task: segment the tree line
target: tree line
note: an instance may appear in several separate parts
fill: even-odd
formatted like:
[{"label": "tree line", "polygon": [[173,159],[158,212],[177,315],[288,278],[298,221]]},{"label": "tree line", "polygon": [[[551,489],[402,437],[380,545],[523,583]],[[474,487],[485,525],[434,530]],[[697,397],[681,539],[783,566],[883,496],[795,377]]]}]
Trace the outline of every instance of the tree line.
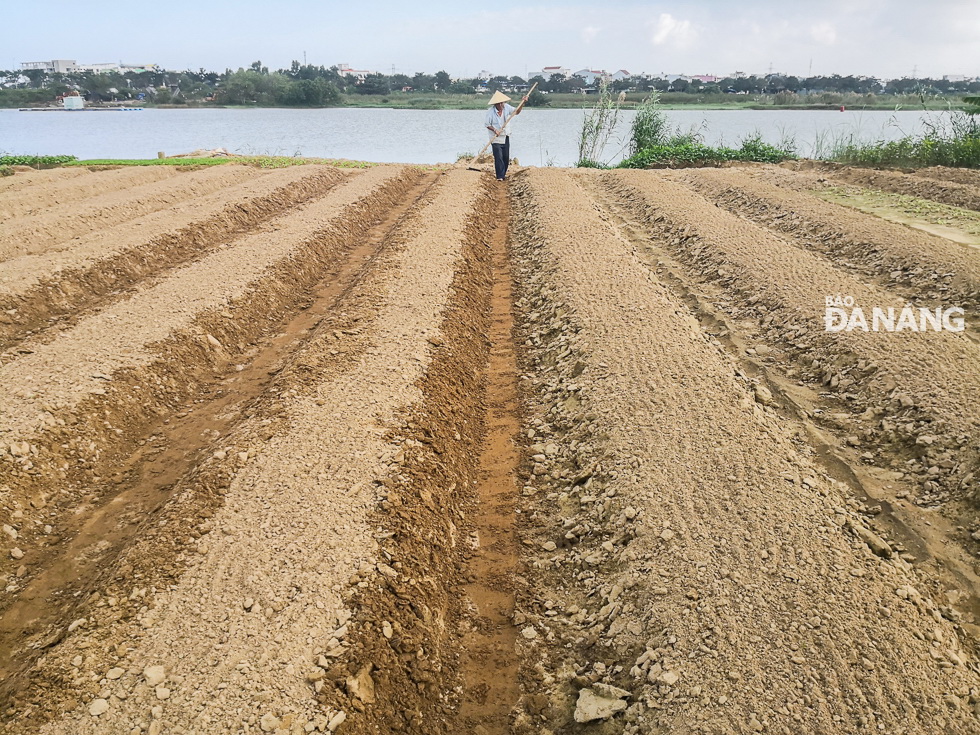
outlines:
[{"label": "tree line", "polygon": [[[583,79],[554,74],[547,79],[539,75],[525,79],[518,76],[497,76],[490,79],[452,79],[444,69],[433,74],[370,74],[361,79],[343,74],[337,66],[325,67],[293,61],[289,68],[271,71],[258,60],[246,68],[216,72],[200,69],[196,71],[155,71],[47,73],[41,70],[0,71],[0,106],[17,106],[52,103],[57,96],[77,92],[91,102],[144,101],[156,104],[201,104],[321,107],[341,104],[343,95],[388,95],[399,93],[473,94],[478,88],[493,91],[538,82],[541,93],[577,93],[600,84],[587,85]],[[931,96],[980,93],[980,82],[953,82],[946,80],[908,78],[885,81],[870,76],[739,76],[705,82],[698,79],[664,79],[635,76],[608,83],[613,91],[654,91],[699,94],[727,93],[766,94],[823,92],[867,94],[916,94]],[[536,95],[532,103],[546,104],[546,97]]]}]

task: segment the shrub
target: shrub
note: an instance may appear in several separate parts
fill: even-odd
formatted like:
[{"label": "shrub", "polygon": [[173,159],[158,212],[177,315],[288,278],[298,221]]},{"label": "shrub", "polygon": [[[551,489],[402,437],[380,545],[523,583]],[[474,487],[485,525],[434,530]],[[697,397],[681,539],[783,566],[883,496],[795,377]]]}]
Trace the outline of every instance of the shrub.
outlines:
[{"label": "shrub", "polygon": [[655,166],[667,166],[709,164],[732,161],[776,163],[796,157],[790,147],[782,148],[765,143],[758,135],[744,139],[739,150],[728,147],[714,147],[703,144],[695,132],[685,135],[677,135],[664,144],[648,147],[634,154],[618,165],[622,168],[647,168]]},{"label": "shrub", "polygon": [[631,127],[629,145],[629,156],[634,155],[645,149],[666,144],[671,135],[671,128],[666,116],[660,105],[659,92],[654,92],[638,105]]},{"label": "shrub", "polygon": [[77,160],[76,156],[66,155],[47,156],[29,155],[2,155],[0,158],[0,166],[11,166],[20,165],[37,167],[40,166],[55,166],[71,162]]},{"label": "shrub", "polygon": [[919,135],[906,135],[896,140],[867,142],[850,139],[835,142],[827,157],[833,160],[854,165],[875,166],[879,165],[909,167],[942,166],[972,168],[980,168],[980,120],[966,112],[955,112],[947,119],[927,120],[925,131]]},{"label": "shrub", "polygon": [[12,166],[4,165],[0,165],[0,177],[4,177],[11,176],[15,174],[15,172]]}]

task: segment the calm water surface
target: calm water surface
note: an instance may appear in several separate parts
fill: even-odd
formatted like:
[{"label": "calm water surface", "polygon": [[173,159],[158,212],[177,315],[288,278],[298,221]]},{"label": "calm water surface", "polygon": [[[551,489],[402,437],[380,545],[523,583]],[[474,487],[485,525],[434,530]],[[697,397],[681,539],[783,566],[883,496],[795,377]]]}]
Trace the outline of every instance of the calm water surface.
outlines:
[{"label": "calm water surface", "polygon": [[[340,108],[310,110],[288,109],[232,109],[146,110],[131,112],[23,112],[0,108],[0,152],[23,154],[71,154],[81,158],[153,158],[160,150],[169,155],[205,148],[222,147],[237,153],[263,155],[296,155],[414,163],[452,162],[462,153],[475,153],[485,142],[482,111],[438,111]],[[757,131],[769,142],[777,143],[786,136],[795,138],[801,155],[813,155],[822,143],[850,135],[866,140],[893,139],[920,129],[924,120],[939,118],[943,113],[872,111],[808,111],[680,110],[666,112],[670,120],[682,129],[699,128],[708,144],[737,144],[745,136]],[[512,152],[525,165],[572,165],[577,158],[578,137],[584,110],[548,110],[528,109],[513,123]],[[623,112],[620,125],[605,152],[605,159],[615,162],[623,157],[623,142],[633,111]]]}]

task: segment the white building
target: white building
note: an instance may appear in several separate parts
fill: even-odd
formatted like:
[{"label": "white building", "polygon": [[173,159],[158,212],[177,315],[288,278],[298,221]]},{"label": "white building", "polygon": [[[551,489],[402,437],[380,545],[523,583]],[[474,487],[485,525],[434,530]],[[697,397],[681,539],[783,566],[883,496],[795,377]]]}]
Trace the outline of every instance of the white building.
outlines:
[{"label": "white building", "polygon": [[347,63],[337,64],[338,73],[342,76],[354,78],[359,82],[364,81],[367,76],[375,74],[379,72],[368,70],[362,70],[352,69]]},{"label": "white building", "polygon": [[69,73],[75,70],[76,66],[75,60],[52,60],[50,61],[45,61],[25,62],[21,63],[22,70],[41,70],[47,73]]},{"label": "white building", "polygon": [[631,78],[633,75],[625,69],[620,69],[612,74],[610,78],[613,81],[619,81]]},{"label": "white building", "polygon": [[491,71],[487,70],[481,70],[477,76],[477,79],[485,81],[489,80],[495,76]]},{"label": "white building", "polygon": [[580,78],[588,85],[592,85],[597,80],[603,81],[609,79],[609,74],[604,70],[583,69],[574,73],[573,76]]},{"label": "white building", "polygon": [[553,74],[559,74],[563,79],[567,78],[572,74],[569,68],[558,66],[546,66],[541,70],[540,75],[546,80],[550,80]]},{"label": "white building", "polygon": [[143,64],[131,64],[107,62],[105,63],[77,64],[74,71],[97,73],[115,72],[122,73],[134,72],[138,73],[161,70],[159,65],[153,63]]},{"label": "white building", "polygon": [[105,63],[80,64],[73,60],[53,60],[51,61],[25,62],[21,64],[22,70],[41,70],[47,73],[64,73],[87,72],[93,73],[116,72],[122,73],[135,72],[160,71],[160,66],[154,63],[142,64],[130,64],[109,62]]}]

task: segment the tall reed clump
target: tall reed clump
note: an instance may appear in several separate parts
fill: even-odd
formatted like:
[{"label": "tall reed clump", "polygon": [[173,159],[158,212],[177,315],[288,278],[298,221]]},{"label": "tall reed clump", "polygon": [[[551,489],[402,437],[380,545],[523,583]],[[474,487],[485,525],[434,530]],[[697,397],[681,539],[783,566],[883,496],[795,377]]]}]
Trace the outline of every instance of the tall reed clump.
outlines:
[{"label": "tall reed clump", "polygon": [[605,168],[606,164],[601,160],[604,150],[618,123],[620,110],[620,103],[613,96],[608,84],[602,83],[599,89],[597,103],[585,114],[580,134],[577,166],[582,167]]},{"label": "tall reed clump", "polygon": [[674,133],[665,113],[660,106],[660,97],[659,92],[654,92],[636,107],[636,114],[631,125],[628,152],[628,156],[632,156],[643,150],[657,146],[667,144]]}]

